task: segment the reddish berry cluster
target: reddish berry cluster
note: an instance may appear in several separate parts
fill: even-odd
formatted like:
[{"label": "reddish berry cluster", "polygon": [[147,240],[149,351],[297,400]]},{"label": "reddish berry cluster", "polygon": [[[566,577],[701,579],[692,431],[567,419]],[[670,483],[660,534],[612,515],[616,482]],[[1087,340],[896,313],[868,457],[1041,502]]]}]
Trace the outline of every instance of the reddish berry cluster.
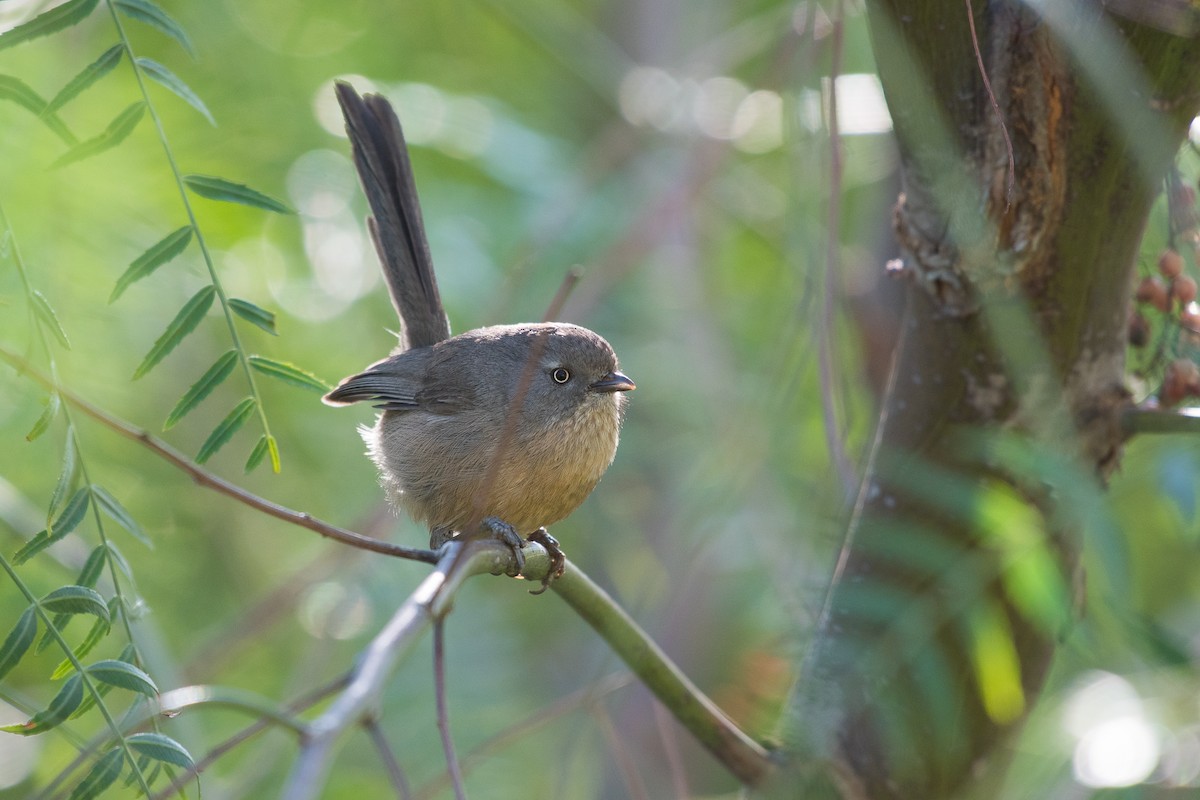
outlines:
[{"label": "reddish berry cluster", "polygon": [[[1184,274],[1184,259],[1175,249],[1166,249],[1160,256],[1157,263],[1159,275],[1145,276],[1136,287],[1135,300],[1141,306],[1148,306],[1168,317],[1174,317],[1181,329],[1200,336],[1200,304],[1196,303],[1197,285],[1195,280]],[[1168,362],[1163,374],[1163,383],[1159,392],[1159,401],[1163,407],[1174,406],[1189,397],[1200,397],[1200,367],[1189,358],[1180,357]],[[1141,308],[1136,308],[1131,312],[1128,328],[1128,339],[1131,346],[1138,348],[1146,346],[1150,340],[1151,326]]]}]

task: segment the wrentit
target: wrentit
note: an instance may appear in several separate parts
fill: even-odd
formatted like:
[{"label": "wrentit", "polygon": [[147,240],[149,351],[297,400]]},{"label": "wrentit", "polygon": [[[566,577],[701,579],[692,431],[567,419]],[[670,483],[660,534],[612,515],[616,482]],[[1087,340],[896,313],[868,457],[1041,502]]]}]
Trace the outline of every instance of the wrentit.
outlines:
[{"label": "wrentit", "polygon": [[453,337],[440,299],[402,129],[392,106],[380,95],[359,96],[346,82],[335,85],[356,165],[372,213],[368,225],[401,326],[400,343],[389,357],[344,380],[323,399],[332,406],[369,401],[382,411],[374,427],[360,429],[392,503],[431,528],[431,548],[481,527],[512,547],[521,570],[521,534],[530,534],[552,552],[551,578],[562,570],[562,553],[543,528],[568,516],[589,495],[614,458],[627,392],[636,385],[620,372],[614,351],[603,338],[586,328],[566,323],[526,323],[479,328]]}]

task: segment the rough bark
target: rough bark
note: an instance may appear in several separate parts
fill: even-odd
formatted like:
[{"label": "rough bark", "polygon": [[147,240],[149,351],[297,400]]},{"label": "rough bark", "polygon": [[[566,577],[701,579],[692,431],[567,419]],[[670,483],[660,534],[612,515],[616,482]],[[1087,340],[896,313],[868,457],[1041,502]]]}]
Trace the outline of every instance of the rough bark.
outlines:
[{"label": "rough bark", "polygon": [[[875,52],[902,156],[903,188],[893,219],[910,285],[907,316],[867,478],[856,506],[817,637],[805,659],[785,727],[796,767],[775,787],[786,797],[805,779],[803,797],[946,798],[1002,768],[995,746],[1018,726],[1038,694],[1064,623],[1057,609],[1076,594],[1081,527],[1056,479],[1069,473],[1032,465],[1068,456],[1097,487],[1118,462],[1122,440],[1119,416],[1129,402],[1123,384],[1126,320],[1136,254],[1151,204],[1200,104],[1200,43],[1114,14],[1097,3],[1059,3],[1054,10],[1002,0],[971,4],[980,53],[1012,145],[1015,184],[1008,194],[1008,146],[981,77],[965,3],[927,0],[876,0],[868,3]],[[1015,550],[997,542],[1014,531],[989,529],[989,504],[1022,505],[1034,534],[1026,544],[1030,559],[1051,555],[1053,568],[1037,573],[1050,595],[1033,602],[1014,574]],[[1108,78],[1087,66],[1105,41],[1118,43]],[[1188,4],[1181,2],[1174,32],[1191,33]],[[1008,663],[1017,681],[987,670]],[[992,446],[1018,437],[1027,447]]]}]

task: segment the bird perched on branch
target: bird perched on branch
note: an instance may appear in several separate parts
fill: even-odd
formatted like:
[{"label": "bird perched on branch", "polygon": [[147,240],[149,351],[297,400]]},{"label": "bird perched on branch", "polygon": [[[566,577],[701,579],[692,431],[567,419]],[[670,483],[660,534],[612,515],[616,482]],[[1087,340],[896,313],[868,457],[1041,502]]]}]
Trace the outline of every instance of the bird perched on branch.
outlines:
[{"label": "bird perched on branch", "polygon": [[388,101],[380,95],[361,95],[342,81],[335,85],[356,165],[372,213],[368,225],[401,326],[400,343],[389,357],[344,380],[323,399],[332,406],[367,401],[382,410],[374,427],[361,431],[393,504],[430,527],[432,548],[459,534],[489,533],[512,547],[520,570],[522,533],[546,545],[553,567],[543,587],[563,569],[563,553],[543,528],[569,516],[591,492],[615,457],[626,392],[636,387],[620,370],[612,347],[596,333],[576,325],[556,322],[490,326],[451,337],[424,231],[413,175],[399,120]]}]

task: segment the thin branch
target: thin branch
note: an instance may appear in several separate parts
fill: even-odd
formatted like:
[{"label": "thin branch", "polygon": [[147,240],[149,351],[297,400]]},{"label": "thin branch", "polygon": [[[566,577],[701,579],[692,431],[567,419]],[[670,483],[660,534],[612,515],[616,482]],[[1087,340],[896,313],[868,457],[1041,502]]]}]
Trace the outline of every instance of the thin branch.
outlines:
[{"label": "thin branch", "polygon": [[444,632],[445,618],[439,618],[433,622],[433,664],[435,688],[435,702],[438,728],[442,744],[448,774],[457,800],[466,800],[463,777],[456,753],[450,728],[446,692],[445,671]]},{"label": "thin branch", "polygon": [[992,87],[983,59],[978,38],[972,4],[972,0],[964,0],[967,14],[973,49],[981,79],[993,110],[996,114],[1000,130],[1006,146],[1007,160],[1006,187],[1006,212],[1012,203],[1015,189],[1015,159],[1014,150],[1007,126]]},{"label": "thin branch", "polygon": [[62,398],[85,414],[121,435],[141,444],[191,477],[197,484],[216,491],[259,511],[350,546],[383,554],[432,564],[437,562],[437,552],[430,550],[403,546],[372,538],[326,523],[304,512],[298,512],[255,495],[201,467],[185,455],[143,429],[135,427],[92,404],[39,371],[25,359],[0,345],[0,361],[6,362],[44,387],[57,392]]},{"label": "thin branch", "polygon": [[395,668],[433,621],[445,613],[462,582],[472,575],[485,572],[502,572],[512,560],[510,550],[499,542],[479,541],[467,545],[453,540],[445,545],[435,570],[422,581],[363,652],[348,684],[324,713],[312,721],[282,795],[285,800],[309,800],[320,797],[332,759],[334,745],[350,729],[376,713],[379,696]]},{"label": "thin branch", "polygon": [[635,800],[649,800],[649,794],[645,783],[641,777],[627,747],[618,734],[609,714],[602,704],[596,703],[589,709],[608,746],[625,787],[625,796]]},{"label": "thin branch", "polygon": [[362,722],[364,728],[376,749],[400,800],[408,800],[412,797],[411,790],[403,771],[395,757],[383,731],[376,718],[368,715]]},{"label": "thin branch", "polygon": [[818,364],[822,405],[822,418],[827,448],[841,482],[845,497],[850,497],[859,483],[846,451],[844,438],[837,423],[834,367],[836,290],[839,278],[840,220],[840,204],[842,185],[842,161],[836,85],[841,66],[844,33],[842,4],[838,2],[833,22],[830,88],[829,99],[830,192],[826,235],[825,272],[821,309],[817,319]]},{"label": "thin branch", "polygon": [[[460,765],[464,775],[474,766],[510,744],[552,722],[602,697],[630,684],[632,677],[629,673],[618,673],[607,676],[592,684],[563,697],[477,745],[462,758]],[[444,773],[418,789],[414,800],[431,800],[445,789],[450,779]]]},{"label": "thin branch", "polygon": [[1184,408],[1175,410],[1132,407],[1126,410],[1121,417],[1121,425],[1124,432],[1130,436],[1141,434],[1175,434],[1180,433],[1193,434],[1200,433],[1200,408]]},{"label": "thin branch", "polygon": [[[192,768],[175,777],[169,785],[155,794],[150,800],[164,800],[180,791],[194,776],[199,774],[236,747],[271,726],[272,721],[264,718],[255,722],[216,745],[203,757],[194,763]],[[288,713],[295,714],[316,704],[345,686],[351,676],[347,673],[303,695],[285,706]]]}]

